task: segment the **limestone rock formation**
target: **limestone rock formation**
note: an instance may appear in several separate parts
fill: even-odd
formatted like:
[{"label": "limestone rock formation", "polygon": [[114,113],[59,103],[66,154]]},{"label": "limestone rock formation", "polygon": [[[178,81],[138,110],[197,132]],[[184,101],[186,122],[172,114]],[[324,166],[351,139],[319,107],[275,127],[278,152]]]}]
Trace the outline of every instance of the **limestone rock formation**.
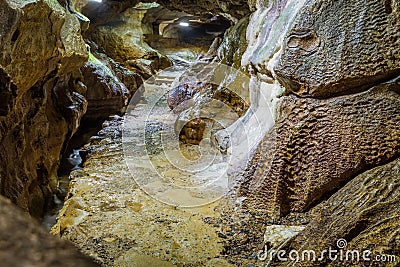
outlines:
[{"label": "limestone rock formation", "polygon": [[59,74],[70,72],[87,60],[87,54],[82,37],[80,35],[80,25],[78,19],[67,11],[55,1],[21,1],[17,3],[4,0],[0,3],[2,12],[1,21],[1,34],[0,45],[2,48],[0,62],[2,68],[6,71],[20,91],[20,95],[39,82],[43,80],[43,77],[52,73]]},{"label": "limestone rock formation", "polygon": [[[326,249],[342,237],[348,241],[348,249],[368,249],[387,254],[399,254],[399,194],[398,190],[400,138],[400,35],[400,1],[286,0],[156,1],[164,6],[144,21],[144,17],[153,4],[140,4],[135,0],[72,1],[76,8],[93,21],[85,36],[93,53],[88,53],[80,33],[82,25],[73,13],[52,0],[0,1],[0,178],[0,192],[34,215],[40,214],[46,197],[55,189],[57,164],[64,145],[78,127],[83,114],[90,120],[104,119],[111,113],[123,113],[126,104],[142,82],[160,69],[171,65],[169,60],[147,44],[144,36],[148,33],[156,44],[158,35],[153,33],[153,20],[167,8],[207,17],[210,21],[219,13],[235,24],[225,35],[217,50],[217,40],[210,51],[217,51],[216,64],[207,58],[187,69],[189,62],[180,57],[180,69],[187,71],[170,91],[168,104],[179,117],[174,126],[182,141],[198,145],[206,137],[216,141],[226,157],[233,155],[244,166],[263,134],[268,131],[249,164],[245,177],[238,175],[239,197],[233,206],[216,203],[190,211],[163,205],[140,190],[126,167],[121,142],[121,118],[105,123],[105,128],[84,148],[88,154],[83,170],[72,172],[69,194],[52,233],[73,241],[84,253],[89,254],[104,265],[126,266],[138,260],[155,265],[229,265],[220,255],[230,239],[234,245],[255,242],[261,238],[277,247],[285,243],[287,249]],[[238,226],[222,233],[207,223],[230,215],[222,211],[229,206],[230,214],[258,216],[256,227],[268,225],[265,237],[254,238],[251,234],[262,229],[245,229],[239,219]],[[163,172],[182,178],[180,172],[171,169],[157,156],[159,147],[151,144],[129,148],[149,152],[156,166],[163,168]],[[276,222],[286,223],[295,214],[311,220],[308,226],[273,226]],[[147,180],[150,170],[141,159],[135,158],[138,176]],[[229,69],[217,70],[223,63],[244,71],[243,77]],[[166,28],[166,36],[179,37],[176,24]],[[245,255],[237,245],[226,250],[235,252],[228,257]],[[161,77],[154,86],[170,83],[172,77]],[[157,194],[169,195],[155,182]],[[163,110],[156,114],[161,118],[170,114]],[[251,145],[241,146],[244,137]],[[157,123],[149,126],[164,130]],[[0,205],[0,228],[3,223]],[[215,80],[213,74],[224,77]]]},{"label": "limestone rock formation", "polygon": [[[103,62],[98,59],[92,54],[90,54],[88,62],[80,69],[82,76],[82,80],[87,88],[83,94],[88,102],[87,112],[85,114],[85,120],[94,121],[101,119],[106,119],[111,114],[122,114],[129,101],[140,85],[142,81],[140,75],[132,72],[105,56],[104,57],[109,61]],[[109,67],[107,63],[111,63],[116,71],[115,73],[111,66]]]},{"label": "limestone rock formation", "polygon": [[188,143],[198,144],[204,138],[209,138],[217,131],[227,128],[248,110],[248,96],[247,87],[249,79],[245,74],[236,69],[224,64],[217,64],[200,62],[191,66],[180,76],[178,81],[172,85],[172,89],[168,95],[168,105],[174,112],[179,114],[178,118],[175,124],[175,131],[179,135],[181,140]]},{"label": "limestone rock formation", "polygon": [[241,60],[244,53],[247,48],[246,30],[249,24],[249,17],[244,17],[235,25],[226,32],[223,40],[218,49],[218,58],[221,63],[231,66],[234,68],[239,69],[241,68]]},{"label": "limestone rock formation", "polygon": [[[320,256],[321,251],[330,248],[338,250],[337,241],[343,239],[348,243],[342,248],[345,252],[359,250],[359,266],[365,266],[370,263],[362,258],[363,252],[369,249],[372,253],[367,257],[373,260],[376,255],[397,255],[397,260],[382,262],[382,266],[398,266],[400,250],[400,245],[398,233],[400,229],[399,221],[400,211],[400,193],[399,188],[400,162],[398,159],[385,165],[374,168],[356,177],[328,199],[317,206],[311,211],[314,215],[307,227],[286,246],[287,251],[294,249],[298,251],[313,250]],[[318,264],[325,266],[350,266],[351,261],[333,262],[326,258]],[[288,266],[286,263],[276,261],[274,266]],[[297,266],[309,266],[307,262],[299,262]]]},{"label": "limestone rock formation", "polygon": [[60,240],[51,235],[35,221],[26,214],[25,214],[16,206],[2,196],[0,196],[0,261],[2,266],[33,266],[37,267],[42,266],[94,266],[99,266],[86,257],[79,253],[73,245],[65,241]]},{"label": "limestone rock formation", "polygon": [[247,29],[246,37],[248,44],[247,48],[243,55],[241,64],[245,67],[259,80],[270,83],[272,79],[277,79],[271,74],[275,71],[273,69],[276,64],[276,60],[280,58],[281,50],[285,37],[290,29],[294,19],[304,4],[305,0],[274,0],[261,4],[257,10],[251,15],[249,25]]},{"label": "limestone rock formation", "polygon": [[81,117],[85,112],[87,103],[75,88],[76,82],[72,77],[72,72],[84,64],[88,57],[86,48],[80,33],[80,24],[77,18],[66,10],[55,1],[40,0],[36,1],[12,1],[2,0],[0,4],[0,45],[1,49],[0,64],[0,93],[3,97],[0,112],[0,193],[8,197],[25,210],[29,210],[34,215],[40,215],[44,205],[44,200],[57,186],[56,172],[64,142],[75,132]]},{"label": "limestone rock formation", "polygon": [[377,86],[364,93],[353,95],[321,100],[291,96],[285,97],[280,104],[279,111],[279,119],[271,132],[266,135],[251,166],[254,172],[250,181],[241,188],[250,199],[257,199],[265,209],[278,216],[285,215],[292,211],[302,212],[342,185],[350,180],[357,174],[370,168],[384,163],[398,156],[400,145],[399,133],[400,129],[400,117],[398,113],[400,105],[399,84],[397,80]]},{"label": "limestone rock formation", "polygon": [[146,8],[142,9],[138,8],[130,8],[112,20],[103,25],[96,27],[90,32],[90,39],[94,41],[108,56],[121,63],[122,63],[133,71],[143,73],[146,78],[150,77],[156,70],[165,68],[171,66],[169,59],[162,55],[157,51],[150,47],[144,40],[143,31],[141,22],[147,10]]},{"label": "limestone rock formation", "polygon": [[327,97],[357,91],[365,90],[378,83],[389,80],[400,74],[400,1],[373,0],[368,2],[362,1],[334,1],[308,0],[298,14],[285,40],[282,54],[279,64],[275,69],[278,79],[285,87],[288,92],[293,92],[299,95],[317,97]]},{"label": "limestone rock formation", "polygon": [[205,14],[210,12],[214,14],[223,14],[231,17],[238,20],[250,13],[250,8],[247,0],[235,0],[213,1],[182,1],[172,0],[174,1],[159,0],[157,2],[166,7],[173,10],[180,10],[192,14]]}]

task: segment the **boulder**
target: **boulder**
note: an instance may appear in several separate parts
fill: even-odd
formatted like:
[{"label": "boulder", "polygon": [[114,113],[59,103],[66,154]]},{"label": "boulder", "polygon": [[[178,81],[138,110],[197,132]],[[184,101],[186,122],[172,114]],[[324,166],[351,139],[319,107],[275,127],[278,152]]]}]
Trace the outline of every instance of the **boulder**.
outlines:
[{"label": "boulder", "polygon": [[85,116],[85,120],[90,121],[95,121],[101,119],[106,119],[109,115],[122,114],[131,98],[141,84],[141,79],[139,75],[128,70],[119,64],[110,59],[104,55],[107,61],[101,61],[92,54],[90,54],[88,62],[80,69],[82,76],[82,82],[86,85],[87,89],[84,95],[88,102],[88,107]]},{"label": "boulder", "polygon": [[[133,71],[145,73],[146,78],[153,74],[155,70],[166,68],[172,65],[171,64],[170,60],[149,46],[144,40],[142,25],[142,20],[148,9],[134,8],[132,7],[104,25],[96,27],[90,34],[90,39],[94,41],[108,56],[130,68]],[[150,73],[142,68],[150,67]],[[147,59],[149,63],[142,61]]]},{"label": "boulder", "polygon": [[[398,266],[400,258],[400,244],[398,236],[399,229],[400,201],[399,179],[400,175],[400,163],[398,159],[385,165],[374,168],[359,175],[334,194],[327,200],[318,205],[311,211],[313,218],[303,231],[286,245],[284,249],[288,251],[295,250],[301,252],[305,250],[311,250],[317,253],[328,249],[337,250],[341,249],[345,254],[349,251],[359,251],[359,257],[358,266],[367,266],[371,262],[362,258],[364,251],[369,250],[372,254],[366,254],[369,259],[374,260],[376,255],[386,256],[386,261],[382,261],[380,266]],[[352,266],[351,258],[340,261],[331,261],[326,257],[319,262],[320,266]],[[287,266],[287,263],[275,261],[273,266]],[[308,266],[309,262],[298,262],[297,266]]]},{"label": "boulder", "polygon": [[3,266],[33,266],[37,267],[56,266],[82,266],[93,267],[98,266],[87,257],[80,254],[74,246],[66,241],[63,241],[49,234],[44,228],[8,200],[0,195],[0,261]]},{"label": "boulder", "polygon": [[374,85],[387,81],[400,74],[400,3],[396,1],[373,0],[367,2],[359,0],[349,1],[344,0],[336,1],[310,0],[305,3],[298,14],[285,39],[281,58],[275,69],[279,81],[285,86],[286,90],[302,96],[320,97],[329,97],[342,94],[364,91]]}]

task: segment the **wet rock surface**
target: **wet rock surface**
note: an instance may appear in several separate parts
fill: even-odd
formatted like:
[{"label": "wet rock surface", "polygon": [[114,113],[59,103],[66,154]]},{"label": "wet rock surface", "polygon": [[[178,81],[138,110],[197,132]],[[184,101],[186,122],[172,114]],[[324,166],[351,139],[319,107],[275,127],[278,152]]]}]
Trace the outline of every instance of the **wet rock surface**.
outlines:
[{"label": "wet rock surface", "polygon": [[199,144],[202,139],[211,137],[218,131],[228,127],[247,111],[249,107],[247,87],[249,80],[245,73],[229,65],[199,62],[191,64],[173,85],[168,94],[168,105],[173,111],[179,115],[175,125],[175,132],[180,135],[180,139],[186,143]]},{"label": "wet rock surface", "polygon": [[0,195],[0,259],[2,266],[75,266],[98,266],[90,258],[79,253],[75,247],[68,242],[60,240],[51,235],[34,220],[7,199]]},{"label": "wet rock surface", "polygon": [[203,207],[183,209],[162,203],[148,195],[138,187],[125,163],[121,139],[121,119],[105,122],[105,127],[85,148],[89,154],[83,170],[72,172],[70,189],[64,207],[60,212],[57,224],[53,227],[52,232],[75,243],[82,252],[94,258],[104,266],[168,266],[172,265],[213,266],[215,261],[220,266],[230,266],[220,255],[223,246],[215,228],[204,221],[205,217],[213,218],[219,213],[217,204],[211,204]]},{"label": "wet rock surface", "polygon": [[[143,81],[142,80],[139,74],[132,72],[103,55],[106,61],[104,63],[98,59],[92,54],[90,54],[88,62],[80,69],[82,80],[86,88],[85,92],[82,92],[88,102],[87,112],[85,114],[85,120],[94,121],[107,118],[111,114],[122,114],[127,106],[129,101]],[[107,64],[109,62],[112,64]]]}]

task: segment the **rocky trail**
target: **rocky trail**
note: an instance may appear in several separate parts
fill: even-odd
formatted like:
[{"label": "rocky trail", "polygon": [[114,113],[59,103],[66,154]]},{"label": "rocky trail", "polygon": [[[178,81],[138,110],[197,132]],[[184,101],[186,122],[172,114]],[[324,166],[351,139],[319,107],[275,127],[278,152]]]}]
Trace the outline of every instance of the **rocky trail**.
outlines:
[{"label": "rocky trail", "polygon": [[71,175],[71,183],[67,200],[59,215],[57,224],[53,227],[52,232],[75,243],[81,250],[90,255],[106,266],[231,266],[222,254],[225,248],[227,235],[222,232],[233,233],[223,221],[224,211],[233,210],[235,203],[225,197],[225,185],[209,179],[215,179],[219,167],[222,174],[227,170],[224,157],[217,158],[210,142],[205,141],[199,145],[180,144],[174,131],[173,124],[176,115],[168,108],[165,94],[159,94],[171,83],[183,71],[169,70],[145,83],[145,91],[139,103],[129,108],[125,117],[107,121],[98,136],[92,137],[90,143],[84,147],[90,154],[82,170],[73,171]]}]

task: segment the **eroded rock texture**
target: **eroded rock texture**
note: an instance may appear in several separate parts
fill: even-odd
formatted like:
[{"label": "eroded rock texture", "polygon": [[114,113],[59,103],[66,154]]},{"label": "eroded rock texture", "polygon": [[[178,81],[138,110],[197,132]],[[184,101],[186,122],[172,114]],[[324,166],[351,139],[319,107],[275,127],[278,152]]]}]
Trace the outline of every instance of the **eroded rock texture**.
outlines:
[{"label": "eroded rock texture", "polygon": [[210,138],[216,132],[226,128],[231,125],[249,109],[247,87],[249,79],[244,73],[240,72],[236,69],[223,64],[209,64],[201,63],[194,64],[184,73],[179,78],[179,82],[173,83],[168,95],[168,105],[174,112],[179,114],[175,124],[175,130],[181,140],[187,143],[197,144],[205,138]]},{"label": "eroded rock texture", "polygon": [[352,178],[357,174],[370,168],[386,162],[398,156],[400,143],[400,117],[398,113],[400,107],[399,82],[390,82],[376,87],[362,94],[334,98],[326,100],[306,99],[291,96],[285,97],[280,104],[279,113],[279,119],[271,132],[266,135],[260,146],[257,154],[251,165],[253,178],[242,187],[243,193],[251,199],[256,199],[258,204],[257,208],[265,209],[278,216],[287,214],[291,211],[304,211],[316,202]]},{"label": "eroded rock texture", "polygon": [[243,54],[247,48],[246,31],[249,24],[249,16],[242,19],[235,25],[226,32],[223,40],[218,49],[218,58],[222,63],[234,67],[232,68],[241,69],[241,61]]},{"label": "eroded rock texture", "polygon": [[68,12],[55,1],[10,1],[2,0],[0,4],[0,45],[1,49],[0,64],[0,93],[2,100],[0,111],[0,193],[6,196],[26,210],[30,210],[32,214],[39,215],[44,205],[44,199],[57,187],[56,172],[60,155],[64,142],[75,132],[81,117],[86,110],[86,101],[75,89],[76,84],[71,73],[84,64],[87,59],[87,51],[80,33],[80,24],[77,18]]},{"label": "eroded rock texture", "polygon": [[328,1],[310,0],[305,2],[285,40],[281,59],[279,64],[275,69],[279,81],[285,86],[286,90],[303,96],[324,97],[364,90],[375,84],[392,78],[400,73],[400,2],[383,0],[363,1],[359,0],[353,1]]},{"label": "eroded rock texture", "polygon": [[245,16],[250,13],[250,9],[247,0],[236,0],[214,1],[176,1],[178,0],[170,1],[160,0],[156,2],[172,10],[180,10],[192,14],[200,15],[209,13],[218,14],[226,14],[231,16],[234,18],[239,19]]},{"label": "eroded rock texture", "polygon": [[[355,178],[326,201],[313,208],[314,217],[301,234],[291,241],[287,249],[296,249],[297,251],[314,250],[319,257],[321,251],[330,248],[337,249],[337,240],[344,239],[348,242],[344,250],[359,250],[361,259],[363,251],[368,250],[374,252],[369,256],[372,260],[377,255],[397,255],[397,261],[381,262],[375,266],[398,266],[400,251],[399,231],[400,201],[400,161],[396,160],[388,164],[377,167],[360,175]],[[326,258],[319,264],[325,266],[351,266],[351,262],[347,261],[337,262],[331,262]],[[356,266],[368,266],[371,262],[361,260]],[[309,266],[309,262],[299,262],[297,266]],[[279,265],[276,261],[278,266],[287,266],[287,263]]]},{"label": "eroded rock texture", "polygon": [[154,74],[156,70],[165,68],[171,66],[169,59],[162,55],[147,44],[144,39],[143,31],[141,22],[148,9],[130,8],[106,24],[95,28],[90,34],[90,39],[94,41],[108,56],[121,63],[122,63],[133,71],[136,71],[141,73],[147,78]]},{"label": "eroded rock texture", "polygon": [[88,107],[84,119],[90,121],[94,121],[107,118],[111,114],[122,114],[129,101],[138,88],[142,84],[142,79],[139,74],[130,71],[121,65],[104,55],[102,56],[105,61],[101,61],[92,54],[90,54],[89,60],[80,70],[82,75],[82,79],[86,89],[83,93],[88,102]]},{"label": "eroded rock texture", "polygon": [[73,245],[52,236],[36,222],[9,201],[0,195],[0,261],[2,266],[55,266],[98,266],[85,256],[79,253]]}]

